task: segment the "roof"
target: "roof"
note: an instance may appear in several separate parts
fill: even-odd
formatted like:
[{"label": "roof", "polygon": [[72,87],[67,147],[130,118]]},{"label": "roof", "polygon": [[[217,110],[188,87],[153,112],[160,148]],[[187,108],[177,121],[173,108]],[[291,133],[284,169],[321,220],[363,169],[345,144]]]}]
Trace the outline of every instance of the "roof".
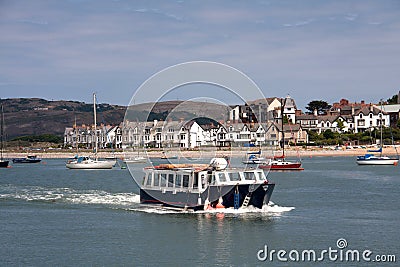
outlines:
[{"label": "roof", "polygon": [[[355,115],[359,115],[361,112],[363,115],[367,115],[371,113],[371,108],[366,106],[362,108],[355,113]],[[372,114],[377,115],[382,112],[382,113],[384,114],[388,114],[385,112],[380,111],[382,110],[374,106],[372,106]]]},{"label": "roof", "polygon": [[396,104],[392,105],[383,105],[382,107],[384,112],[391,113],[393,113],[400,112],[400,104]]},{"label": "roof", "polygon": [[296,120],[317,120],[318,118],[318,116],[316,116],[313,114],[303,114],[305,115],[300,115],[296,116]]}]

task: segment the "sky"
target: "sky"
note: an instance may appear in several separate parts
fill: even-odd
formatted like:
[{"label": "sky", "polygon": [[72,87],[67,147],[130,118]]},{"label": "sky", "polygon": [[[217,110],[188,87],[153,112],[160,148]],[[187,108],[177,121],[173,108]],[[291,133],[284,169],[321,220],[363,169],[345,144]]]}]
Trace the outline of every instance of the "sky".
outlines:
[{"label": "sky", "polygon": [[[72,100],[92,102],[92,93],[96,92],[98,101],[104,103],[128,105],[136,90],[151,76],[164,69],[177,64],[193,61],[210,61],[225,64],[241,71],[254,81],[266,97],[284,97],[289,94],[296,101],[298,108],[303,109],[311,100],[322,100],[330,103],[337,102],[342,98],[358,102],[362,101],[376,103],[381,99],[388,99],[400,90],[400,1],[379,0],[313,1],[258,0],[254,1],[185,1],[63,0],[25,0],[0,0],[0,98],[38,97],[50,100]],[[203,90],[204,97],[214,97],[224,100],[225,94],[222,90]],[[190,94],[182,91],[171,95],[171,99],[186,99]]]}]

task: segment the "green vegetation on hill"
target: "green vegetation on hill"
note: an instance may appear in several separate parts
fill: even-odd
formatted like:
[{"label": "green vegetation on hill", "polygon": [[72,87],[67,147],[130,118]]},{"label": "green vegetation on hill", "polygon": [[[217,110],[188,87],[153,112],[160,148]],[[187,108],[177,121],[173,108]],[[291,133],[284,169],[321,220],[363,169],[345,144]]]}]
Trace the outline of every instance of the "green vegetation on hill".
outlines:
[{"label": "green vegetation on hill", "polygon": [[35,135],[23,136],[12,139],[11,141],[26,141],[31,143],[34,142],[42,142],[53,143],[58,144],[63,143],[63,138],[59,136],[51,134],[43,134],[41,135]]},{"label": "green vegetation on hill", "polygon": [[[313,131],[309,131],[309,141],[317,145],[342,145],[350,143],[354,143],[360,145],[366,145],[375,144],[380,138],[380,130],[368,131],[361,133],[340,133],[334,132],[329,129],[320,134]],[[382,133],[384,144],[388,145],[392,145],[392,135],[394,141],[400,141],[400,129],[393,129],[387,128],[383,129]]]}]

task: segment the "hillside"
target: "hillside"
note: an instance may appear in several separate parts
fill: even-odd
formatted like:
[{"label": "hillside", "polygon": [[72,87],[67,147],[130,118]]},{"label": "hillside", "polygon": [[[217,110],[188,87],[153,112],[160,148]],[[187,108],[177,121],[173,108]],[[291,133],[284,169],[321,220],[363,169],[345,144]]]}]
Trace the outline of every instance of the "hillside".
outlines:
[{"label": "hillside", "polygon": [[[0,99],[0,104],[4,106],[5,128],[5,132],[8,140],[21,136],[47,134],[51,134],[63,136],[65,127],[72,127],[76,121],[77,125],[93,123],[93,104],[75,101],[49,101],[44,99],[34,98],[12,98],[10,99]],[[168,101],[155,104],[149,103],[139,104],[129,108],[130,118],[142,120],[146,119],[150,121],[154,119],[163,120],[170,118],[174,120],[182,119],[188,119],[205,115],[216,120],[225,119],[227,112],[226,106],[211,103],[197,102]],[[102,103],[97,105],[97,110],[98,114],[97,119],[98,124],[104,123],[105,124],[117,125],[123,121],[127,107]]]},{"label": "hillside", "polygon": [[[71,127],[75,121],[75,117],[77,125],[84,124],[93,124],[93,104],[88,104],[83,102],[71,101],[49,101],[44,99],[34,98],[13,98],[11,99],[1,99],[0,102],[4,107],[5,127],[5,132],[9,140],[15,137],[28,135],[53,134],[63,136],[65,127]],[[122,121],[125,114],[126,107],[106,104],[98,104],[98,123],[113,124],[118,124]]]}]

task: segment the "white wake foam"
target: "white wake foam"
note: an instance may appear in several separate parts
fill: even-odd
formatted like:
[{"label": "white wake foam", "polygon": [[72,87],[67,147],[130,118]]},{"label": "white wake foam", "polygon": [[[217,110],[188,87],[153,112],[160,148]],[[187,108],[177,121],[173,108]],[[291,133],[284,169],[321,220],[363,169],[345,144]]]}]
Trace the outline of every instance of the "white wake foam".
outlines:
[{"label": "white wake foam", "polygon": [[22,187],[8,186],[5,188],[3,187],[0,193],[0,199],[12,199],[28,201],[62,202],[64,203],[81,204],[101,204],[112,205],[127,206],[137,204],[141,201],[139,195],[132,193],[111,193],[99,190],[77,190],[69,188],[48,188],[33,186]]},{"label": "white wake foam", "polygon": [[271,202],[265,206],[261,209],[250,206],[243,208],[236,209],[232,208],[220,208],[205,210],[194,211],[189,209],[187,210],[176,208],[162,207],[164,206],[142,204],[129,210],[138,211],[147,213],[162,214],[211,214],[216,215],[221,214],[234,215],[257,214],[271,216],[280,216],[284,213],[295,209],[295,207],[282,207]]},{"label": "white wake foam", "polygon": [[282,207],[272,202],[260,209],[251,206],[237,209],[231,208],[222,208],[197,211],[190,210],[185,210],[177,208],[170,208],[159,205],[140,204],[140,195],[133,193],[112,193],[100,190],[77,190],[69,188],[47,188],[35,186],[30,186],[20,187],[11,185],[0,188],[0,199],[12,199],[28,201],[39,201],[60,203],[83,204],[90,204],[110,206],[127,210],[134,211],[157,214],[229,214],[233,215],[250,214],[258,214],[277,217],[296,208],[294,207]]}]

